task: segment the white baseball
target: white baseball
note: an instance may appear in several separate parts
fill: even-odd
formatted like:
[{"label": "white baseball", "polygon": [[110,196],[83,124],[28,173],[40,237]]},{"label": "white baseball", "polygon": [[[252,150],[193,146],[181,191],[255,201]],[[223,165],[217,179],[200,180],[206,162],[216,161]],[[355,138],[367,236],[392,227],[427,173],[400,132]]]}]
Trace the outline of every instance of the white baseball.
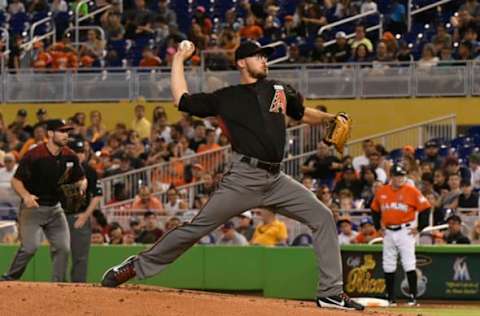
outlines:
[{"label": "white baseball", "polygon": [[190,41],[186,40],[182,40],[184,41],[180,42],[179,46],[181,50],[186,50],[190,49],[194,47],[194,44]]}]

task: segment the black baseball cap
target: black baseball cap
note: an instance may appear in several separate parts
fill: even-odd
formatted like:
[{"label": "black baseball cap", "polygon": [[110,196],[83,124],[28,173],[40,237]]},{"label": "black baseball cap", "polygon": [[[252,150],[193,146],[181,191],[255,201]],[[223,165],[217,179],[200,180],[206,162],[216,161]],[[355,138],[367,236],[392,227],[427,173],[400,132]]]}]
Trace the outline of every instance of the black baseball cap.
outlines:
[{"label": "black baseball cap", "polygon": [[394,176],[404,176],[408,173],[407,172],[404,167],[401,163],[396,163],[391,167],[390,172],[390,174]]},{"label": "black baseball cap", "polygon": [[47,113],[47,110],[44,108],[39,108],[36,113],[36,115],[43,115]]},{"label": "black baseball cap", "polygon": [[81,139],[74,139],[73,141],[69,142],[68,147],[72,149],[74,152],[79,153],[83,153],[85,150],[85,145],[83,140]]},{"label": "black baseball cap", "polygon": [[24,109],[19,109],[17,112],[17,116],[26,117],[27,115],[27,111]]},{"label": "black baseball cap", "polygon": [[51,119],[46,122],[47,130],[52,131],[61,131],[66,132],[71,130],[74,128],[71,126],[66,124],[64,120],[58,119]]},{"label": "black baseball cap", "polygon": [[273,47],[265,46],[262,47],[258,42],[249,40],[251,41],[246,41],[240,44],[240,46],[236,49],[235,54],[235,61],[252,56],[256,55],[257,54],[262,54],[268,57],[274,52],[274,48]]},{"label": "black baseball cap", "polygon": [[439,147],[439,145],[437,141],[435,140],[430,140],[426,142],[424,146],[425,148],[434,147]]},{"label": "black baseball cap", "polygon": [[454,214],[452,215],[451,215],[447,218],[446,222],[447,220],[447,223],[452,220],[452,221],[456,221],[456,222],[461,224],[462,222],[461,218],[458,215]]}]

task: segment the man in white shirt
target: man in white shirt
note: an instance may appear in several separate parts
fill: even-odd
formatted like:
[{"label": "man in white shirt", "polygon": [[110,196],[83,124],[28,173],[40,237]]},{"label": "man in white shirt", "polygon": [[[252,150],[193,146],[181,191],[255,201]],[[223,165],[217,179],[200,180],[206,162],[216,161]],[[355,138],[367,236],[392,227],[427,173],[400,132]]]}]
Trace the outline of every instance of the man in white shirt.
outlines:
[{"label": "man in white shirt", "polygon": [[471,176],[471,183],[474,188],[475,192],[476,191],[480,190],[480,154],[476,153],[474,153],[470,155],[469,160],[469,165]]},{"label": "man in white shirt", "polygon": [[364,13],[370,11],[377,11],[377,4],[372,0],[365,0],[361,6],[361,13]]},{"label": "man in white shirt", "polygon": [[339,220],[337,224],[339,228],[340,232],[338,236],[338,239],[339,245],[349,244],[353,243],[351,242],[358,234],[358,232],[357,232],[352,229],[352,224],[349,218],[344,218]]},{"label": "man in white shirt", "polygon": [[364,165],[369,165],[370,163],[369,159],[367,158],[369,154],[375,151],[375,145],[373,141],[369,139],[362,141],[362,148],[364,152],[364,154],[360,156],[355,157],[352,162],[354,168],[357,173],[361,172],[361,167]]},{"label": "man in white shirt", "polygon": [[17,168],[17,166],[15,158],[13,154],[11,153],[7,153],[4,157],[4,163],[5,167],[4,168],[0,168],[0,190],[4,191],[8,189],[13,195],[13,189],[12,191],[10,182]]},{"label": "man in white shirt", "polygon": [[232,221],[228,221],[221,227],[222,234],[218,241],[217,240],[217,245],[226,245],[245,246],[249,245],[249,244],[245,237],[234,229],[234,225]]}]

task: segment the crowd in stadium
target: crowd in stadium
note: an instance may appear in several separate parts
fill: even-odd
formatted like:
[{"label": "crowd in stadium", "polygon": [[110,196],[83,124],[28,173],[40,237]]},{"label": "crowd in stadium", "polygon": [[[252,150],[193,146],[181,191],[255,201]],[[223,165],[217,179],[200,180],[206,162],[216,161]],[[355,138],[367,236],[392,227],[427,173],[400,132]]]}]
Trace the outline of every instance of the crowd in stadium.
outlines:
[{"label": "crowd in stadium", "polygon": [[[100,209],[94,212],[94,225],[92,242],[117,244],[150,243],[156,240],[166,231],[176,226],[206,203],[210,194],[214,191],[224,171],[225,161],[215,151],[229,144],[216,119],[197,120],[184,114],[178,122],[169,125],[165,109],[161,106],[154,108],[153,123],[145,117],[145,107],[140,104],[135,107],[133,119],[130,124],[118,123],[114,130],[107,130],[103,124],[100,111],[88,113],[90,125],[86,123],[87,113],[77,113],[68,120],[75,128],[71,131],[70,138],[84,140],[90,167],[94,168],[100,177],[119,175],[137,168],[158,163],[179,161],[183,157],[203,153],[215,161],[214,167],[206,167],[201,158],[185,163],[175,177],[160,180],[161,186],[139,184],[133,202],[121,205],[131,216],[127,223],[108,222]],[[467,232],[462,227],[461,218],[452,210],[463,209],[478,209],[480,184],[480,153],[473,150],[467,154],[456,150],[455,144],[446,145],[434,139],[427,142],[423,148],[416,149],[409,145],[390,153],[381,145],[369,140],[363,142],[364,155],[339,159],[324,142],[318,143],[316,152],[305,161],[301,169],[302,176],[299,180],[333,211],[339,229],[339,240],[342,244],[355,243],[367,243],[381,234],[375,230],[368,212],[375,190],[390,179],[389,172],[393,160],[402,161],[408,173],[408,181],[420,189],[433,206],[431,210],[421,214],[429,225],[449,224],[449,229],[457,232],[433,233],[434,243],[480,243],[480,221],[469,223],[472,229]],[[309,244],[309,234],[288,236],[287,227],[267,209],[255,209],[224,225],[221,230],[202,239],[201,243],[230,243],[275,245],[296,244]],[[47,110],[40,107],[36,113],[38,123],[32,127],[26,123],[27,116],[32,114],[23,109],[19,110],[15,122],[5,122],[0,118],[0,189],[3,196],[15,196],[10,187],[10,180],[15,170],[17,161],[33,146],[46,141],[44,121],[49,118]],[[118,181],[114,188],[113,199],[107,203],[107,207],[127,199],[127,188],[124,182]],[[176,188],[196,181],[201,182],[191,204],[186,196],[186,192]],[[166,200],[155,197],[155,193],[166,193]],[[352,216],[360,216],[360,221],[352,220]],[[12,235],[3,241],[12,241]],[[464,139],[462,145],[471,140]],[[459,234],[461,229],[467,235]]]},{"label": "crowd in stadium", "polygon": [[[417,60],[420,67],[432,67],[441,62],[447,65],[453,62],[475,59],[479,51],[478,29],[480,18],[480,4],[475,0],[452,1],[444,6],[417,15],[408,31],[406,5],[405,1],[341,0],[315,1],[311,0],[293,1],[270,0],[262,1],[204,1],[132,0],[98,0],[80,5],[80,1],[55,0],[50,2],[44,0],[26,1],[15,0],[3,5],[0,23],[9,28],[11,42],[7,65],[12,69],[22,66],[40,69],[52,69],[137,66],[146,67],[169,66],[180,41],[189,38],[198,48],[190,63],[200,65],[203,51],[209,51],[205,56],[205,65],[212,70],[231,69],[233,65],[233,52],[243,39],[255,39],[264,44],[280,41],[286,42],[289,57],[284,63],[392,62]],[[24,36],[30,24],[50,14],[56,25],[56,44],[49,38],[31,43],[31,47],[22,45],[31,39]],[[80,43],[75,43],[75,31],[65,32],[73,23],[75,12],[81,17],[109,5],[105,11],[81,22],[81,26],[100,27],[80,31]],[[321,27],[348,17],[372,10],[383,13],[383,21],[376,15],[370,15],[362,19],[320,32]],[[368,26],[383,24],[383,34],[365,31]],[[25,64],[20,61],[30,47],[33,57],[30,64]],[[49,28],[39,29],[39,35],[47,32]],[[347,34],[354,34],[353,38],[347,38]]]}]

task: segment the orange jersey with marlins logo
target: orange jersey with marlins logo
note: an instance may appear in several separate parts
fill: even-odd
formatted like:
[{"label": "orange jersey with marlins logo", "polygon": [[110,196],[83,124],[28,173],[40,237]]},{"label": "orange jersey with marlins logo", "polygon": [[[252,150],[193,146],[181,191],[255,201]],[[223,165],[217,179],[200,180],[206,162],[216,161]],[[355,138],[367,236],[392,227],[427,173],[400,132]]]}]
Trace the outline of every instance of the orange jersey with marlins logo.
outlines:
[{"label": "orange jersey with marlins logo", "polygon": [[394,190],[390,183],[379,188],[371,205],[372,211],[381,213],[382,222],[384,226],[394,225],[398,225],[410,222],[415,220],[415,212],[420,212],[431,207],[431,205],[418,189],[413,186],[406,184],[401,186],[398,190]]}]

